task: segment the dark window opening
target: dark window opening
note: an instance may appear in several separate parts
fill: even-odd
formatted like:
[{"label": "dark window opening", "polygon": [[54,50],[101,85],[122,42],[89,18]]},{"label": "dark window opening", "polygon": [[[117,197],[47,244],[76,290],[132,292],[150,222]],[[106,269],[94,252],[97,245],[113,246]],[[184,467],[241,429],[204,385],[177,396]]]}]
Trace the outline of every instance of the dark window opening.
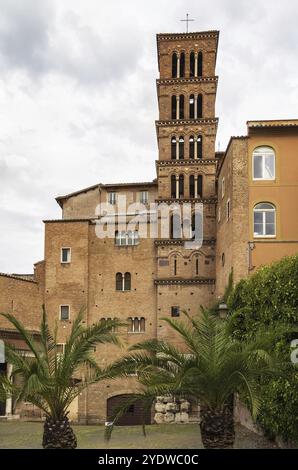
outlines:
[{"label": "dark window opening", "polygon": [[202,94],[199,94],[197,98],[197,118],[202,118],[203,116],[203,98]]},{"label": "dark window opening", "polygon": [[195,198],[195,180],[194,175],[191,175],[189,179],[189,192],[190,198]]},{"label": "dark window opening", "polygon": [[172,306],[171,309],[171,316],[174,317],[179,317],[180,315],[180,307],[178,306]]},{"label": "dark window opening", "polygon": [[194,159],[195,153],[194,137],[192,136],[190,136],[189,141],[189,157],[190,159]]},{"label": "dark window opening", "polygon": [[190,54],[190,76],[191,78],[195,76],[195,54],[196,53],[192,52]]},{"label": "dark window opening", "polygon": [[177,54],[175,53],[173,53],[172,58],[172,78],[176,78],[177,76],[177,60],[178,62]]},{"label": "dark window opening", "polygon": [[202,159],[203,155],[203,144],[202,146],[203,142],[202,137],[200,134],[197,138],[197,157],[198,159]]},{"label": "dark window opening", "polygon": [[179,138],[179,160],[184,159],[184,138],[185,137],[181,136]]},{"label": "dark window opening", "polygon": [[203,75],[203,54],[204,53],[200,52],[198,54],[198,77],[202,77]]},{"label": "dark window opening", "polygon": [[180,77],[185,77],[185,54],[183,51],[180,56]]},{"label": "dark window opening", "polygon": [[184,196],[184,175],[179,175],[179,198],[183,198]]},{"label": "dark window opening", "polygon": [[177,157],[177,152],[176,137],[172,137],[171,142],[171,159],[175,160]]},{"label": "dark window opening", "polygon": [[184,95],[180,95],[179,100],[179,119],[184,119]]},{"label": "dark window opening", "polygon": [[173,175],[171,177],[171,198],[176,198],[176,177],[177,176]]},{"label": "dark window opening", "polygon": [[189,102],[189,117],[190,119],[194,119],[195,115],[195,97],[192,93],[192,95],[190,95]]},{"label": "dark window opening", "polygon": [[177,115],[177,100],[175,95],[173,95],[171,99],[172,118],[172,119],[176,119]]},{"label": "dark window opening", "polygon": [[200,274],[199,273],[199,261],[197,257],[196,262],[196,275]]},{"label": "dark window opening", "polygon": [[202,198],[203,196],[203,177],[204,176],[200,175],[198,177],[198,196]]},{"label": "dark window opening", "polygon": [[124,276],[124,290],[126,291],[131,290],[131,274],[128,272],[126,272]]}]

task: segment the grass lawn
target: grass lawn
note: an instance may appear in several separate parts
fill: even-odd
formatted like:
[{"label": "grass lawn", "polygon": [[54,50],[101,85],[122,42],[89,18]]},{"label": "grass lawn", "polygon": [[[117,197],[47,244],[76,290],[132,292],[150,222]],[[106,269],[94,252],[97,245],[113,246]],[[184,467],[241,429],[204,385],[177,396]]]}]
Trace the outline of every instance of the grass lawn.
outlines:
[{"label": "grass lawn", "polygon": [[[112,449],[126,448],[153,449],[173,449],[177,448],[184,449],[203,448],[200,437],[199,426],[195,424],[187,425],[152,425],[147,427],[147,437],[143,437],[140,426],[126,427],[115,427],[110,444],[105,443],[103,438],[104,430],[104,426],[91,426],[75,425],[74,430],[77,436],[79,448]],[[0,449],[17,448],[34,449],[41,448],[42,434],[43,427],[41,423],[33,422],[0,422]],[[275,446],[264,438],[257,435],[238,425],[236,435],[236,448],[271,448]]]}]

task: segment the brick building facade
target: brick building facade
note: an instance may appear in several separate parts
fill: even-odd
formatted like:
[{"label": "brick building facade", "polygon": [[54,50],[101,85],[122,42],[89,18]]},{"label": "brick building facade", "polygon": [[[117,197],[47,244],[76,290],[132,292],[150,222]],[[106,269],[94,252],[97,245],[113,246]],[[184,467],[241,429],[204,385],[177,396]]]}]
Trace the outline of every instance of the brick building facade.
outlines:
[{"label": "brick building facade", "polygon": [[[126,346],[150,338],[171,340],[178,344],[178,339],[169,330],[162,317],[178,317],[184,309],[191,315],[199,314],[201,304],[208,307],[222,295],[232,268],[236,281],[252,272],[259,266],[275,259],[298,251],[297,203],[298,199],[298,161],[295,154],[298,144],[298,120],[248,122],[248,136],[231,138],[226,152],[214,152],[218,120],[215,116],[215,104],[218,78],[215,73],[219,34],[217,30],[183,34],[157,34],[158,65],[160,74],[157,84],[159,115],[156,125],[159,155],[156,164],[157,177],[153,182],[118,184],[99,184],[56,199],[62,210],[61,220],[45,220],[45,260],[35,264],[33,276],[0,274],[0,310],[16,314],[34,334],[38,334],[42,303],[45,305],[52,327],[57,321],[59,342],[63,344],[68,336],[74,316],[84,306],[85,324],[89,325],[103,318],[119,318],[128,324],[118,332]],[[95,423],[104,422],[115,398],[135,392],[137,384],[133,377],[92,386],[79,397],[72,410],[72,418],[81,422]],[[152,217],[152,203],[181,207],[184,203],[190,206],[189,234],[181,227],[179,237],[173,234],[173,215],[169,220],[169,233],[164,237],[160,230],[162,216]],[[136,216],[130,212],[132,204],[142,203],[143,211],[136,229],[113,229],[115,218],[119,217],[119,202],[124,196],[128,223]],[[193,239],[193,220],[196,204],[203,204],[203,237],[201,245],[186,246],[184,241]],[[126,350],[107,345],[98,347],[94,354],[102,366],[122,354]],[[97,233],[104,215],[101,205],[107,202],[116,209],[115,217],[105,218],[107,227],[111,226],[113,237],[100,238]],[[0,338],[17,343],[18,339],[5,321],[0,319]],[[2,415],[12,415],[12,404],[9,399],[0,410]],[[149,231],[153,225],[156,231],[152,237],[142,237],[142,230]],[[138,419],[131,409],[131,423]],[[9,364],[1,366],[9,375]],[[24,407],[17,411],[22,415]]]}]

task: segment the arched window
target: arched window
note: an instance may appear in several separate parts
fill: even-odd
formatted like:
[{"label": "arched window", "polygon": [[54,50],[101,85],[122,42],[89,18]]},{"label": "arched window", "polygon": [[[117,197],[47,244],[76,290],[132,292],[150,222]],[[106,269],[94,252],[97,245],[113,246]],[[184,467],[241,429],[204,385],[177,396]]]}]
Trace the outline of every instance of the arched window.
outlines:
[{"label": "arched window", "polygon": [[131,333],[141,333],[145,331],[145,318],[143,317],[129,317],[128,320],[128,332]]},{"label": "arched window", "polygon": [[176,198],[176,176],[173,174],[171,177],[171,198]]},{"label": "arched window", "polygon": [[190,54],[190,76],[191,78],[195,76],[195,53],[192,51]]},{"label": "arched window", "polygon": [[195,155],[195,147],[194,136],[190,136],[189,141],[189,157],[190,159],[194,159]]},{"label": "arched window", "polygon": [[131,274],[128,272],[126,272],[124,276],[124,290],[127,291],[131,290]]},{"label": "arched window", "polygon": [[259,147],[254,150],[253,155],[253,180],[275,180],[275,154],[274,150],[270,147]]},{"label": "arched window", "polygon": [[203,53],[200,51],[198,54],[198,77],[202,77],[203,75]]},{"label": "arched window", "polygon": [[189,194],[190,198],[195,198],[195,179],[194,175],[190,175],[189,180]]},{"label": "arched window", "polygon": [[170,220],[170,238],[173,239],[180,239],[181,237],[181,218],[180,213],[175,212],[171,215]]},{"label": "arched window", "polygon": [[180,55],[180,76],[181,78],[185,77],[185,54],[183,51]]},{"label": "arched window", "polygon": [[177,76],[177,66],[178,58],[176,53],[174,52],[172,55],[172,78],[176,78]]},{"label": "arched window", "polygon": [[195,115],[195,97],[192,93],[192,95],[190,95],[189,100],[189,117],[190,119],[194,119]]},{"label": "arched window", "polygon": [[122,273],[118,272],[116,275],[116,290],[118,291],[122,291],[123,289],[123,281],[122,283],[123,278]]},{"label": "arched window", "polygon": [[171,139],[171,159],[174,160],[177,158],[177,143],[176,138],[174,135]]},{"label": "arched window", "polygon": [[116,275],[116,290],[119,291],[127,291],[131,290],[131,275],[128,271],[124,274],[123,274],[119,272]]},{"label": "arched window", "polygon": [[179,119],[184,119],[184,95],[180,95],[179,100]]},{"label": "arched window", "polygon": [[202,94],[199,94],[197,98],[197,118],[202,118],[203,116],[203,98]]},{"label": "arched window", "polygon": [[176,119],[177,117],[177,99],[175,95],[173,95],[171,99],[172,118],[172,119]]},{"label": "arched window", "polygon": [[198,159],[202,159],[203,155],[203,139],[201,135],[200,134],[197,138],[196,144],[197,146],[197,157]]},{"label": "arched window", "polygon": [[274,205],[270,203],[259,203],[254,208],[254,237],[274,237],[276,234],[276,209]]},{"label": "arched window", "polygon": [[179,138],[179,160],[184,159],[184,138],[185,137],[181,136]]},{"label": "arched window", "polygon": [[198,175],[198,182],[197,197],[198,195],[201,199],[203,196],[203,177],[202,175]]},{"label": "arched window", "polygon": [[183,198],[184,196],[184,175],[180,174],[182,175],[179,175],[179,198]]}]

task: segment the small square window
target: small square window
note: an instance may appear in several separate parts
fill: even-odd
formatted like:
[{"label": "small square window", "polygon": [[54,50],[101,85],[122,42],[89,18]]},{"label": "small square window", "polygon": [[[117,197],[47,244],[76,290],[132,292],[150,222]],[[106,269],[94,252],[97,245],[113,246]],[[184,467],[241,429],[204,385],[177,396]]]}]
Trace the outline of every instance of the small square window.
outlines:
[{"label": "small square window", "polygon": [[179,317],[180,315],[180,307],[178,306],[172,306],[171,309],[171,316],[174,317]]},{"label": "small square window", "polygon": [[61,305],[60,308],[60,320],[63,321],[68,321],[70,317],[70,309],[69,305]]},{"label": "small square window", "polygon": [[69,248],[61,248],[61,263],[70,263],[71,259],[71,249]]}]

